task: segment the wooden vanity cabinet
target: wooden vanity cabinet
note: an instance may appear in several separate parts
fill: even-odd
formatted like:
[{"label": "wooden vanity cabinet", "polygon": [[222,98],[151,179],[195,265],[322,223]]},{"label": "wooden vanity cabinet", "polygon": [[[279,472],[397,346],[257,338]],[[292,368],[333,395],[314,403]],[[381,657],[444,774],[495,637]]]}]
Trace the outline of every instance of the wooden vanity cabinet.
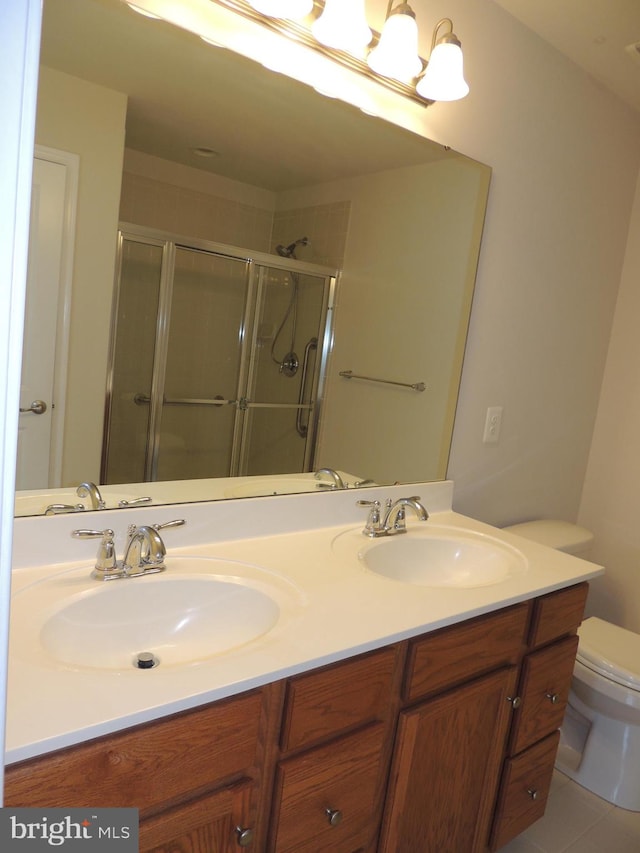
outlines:
[{"label": "wooden vanity cabinet", "polygon": [[475,853],[497,850],[544,813],[577,646],[576,634],[586,600],[587,584],[581,584],[281,681],[250,692],[8,767],[6,773],[5,806],[128,806],[140,809],[140,850],[147,853],[230,853],[244,846],[256,853]]}]

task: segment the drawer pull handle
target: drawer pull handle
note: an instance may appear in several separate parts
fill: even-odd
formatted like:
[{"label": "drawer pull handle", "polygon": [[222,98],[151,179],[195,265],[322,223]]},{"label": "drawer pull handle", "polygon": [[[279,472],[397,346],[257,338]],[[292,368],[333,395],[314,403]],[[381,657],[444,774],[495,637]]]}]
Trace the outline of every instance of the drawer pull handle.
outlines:
[{"label": "drawer pull handle", "polygon": [[250,846],[253,841],[254,837],[254,831],[250,828],[245,828],[238,826],[235,831],[236,831],[236,839],[238,846],[242,847],[246,847]]},{"label": "drawer pull handle", "polygon": [[556,693],[546,693],[546,697],[551,703],[555,705],[556,704],[560,701],[560,695]]},{"label": "drawer pull handle", "polygon": [[330,825],[335,827],[341,823],[343,815],[341,811],[336,809],[327,808],[325,811]]},{"label": "drawer pull handle", "polygon": [[529,788],[528,790],[527,788],[527,793],[532,800],[537,800],[538,798],[538,792],[537,790],[533,788]]},{"label": "drawer pull handle", "polygon": [[516,709],[520,707],[521,703],[522,702],[521,697],[517,696],[515,697],[506,697],[506,699],[511,705],[513,709]]}]

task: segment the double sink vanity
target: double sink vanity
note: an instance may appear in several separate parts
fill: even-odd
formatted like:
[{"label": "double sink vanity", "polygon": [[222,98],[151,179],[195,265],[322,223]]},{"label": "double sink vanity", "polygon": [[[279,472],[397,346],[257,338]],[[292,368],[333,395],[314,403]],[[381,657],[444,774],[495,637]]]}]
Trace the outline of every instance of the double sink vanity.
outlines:
[{"label": "double sink vanity", "polygon": [[83,527],[115,531],[115,549],[121,555],[127,525],[164,525],[165,572],[104,582],[91,577],[99,541],[74,538],[78,515],[15,519],[5,806],[128,806],[140,809],[140,851],[183,850],[222,853],[244,847],[262,853],[495,851],[543,814],[569,687],[589,579],[602,569],[452,512],[452,483],[411,485],[430,515],[425,522],[408,511],[406,533],[379,537],[363,536],[367,512],[356,500],[398,500],[408,494],[406,485],[339,492],[95,512],[83,517]]}]

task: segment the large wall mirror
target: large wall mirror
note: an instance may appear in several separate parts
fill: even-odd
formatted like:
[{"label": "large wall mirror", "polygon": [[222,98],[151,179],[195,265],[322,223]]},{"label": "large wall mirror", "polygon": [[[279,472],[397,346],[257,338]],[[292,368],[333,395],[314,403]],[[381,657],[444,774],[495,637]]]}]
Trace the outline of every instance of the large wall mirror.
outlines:
[{"label": "large wall mirror", "polygon": [[[340,485],[436,480],[445,478],[490,176],[490,168],[163,22],[139,16],[119,0],[44,0],[30,257],[17,480],[17,515],[93,507],[81,483],[96,483],[109,507],[145,499],[160,503],[324,490]],[[45,386],[35,375],[45,366]]]}]

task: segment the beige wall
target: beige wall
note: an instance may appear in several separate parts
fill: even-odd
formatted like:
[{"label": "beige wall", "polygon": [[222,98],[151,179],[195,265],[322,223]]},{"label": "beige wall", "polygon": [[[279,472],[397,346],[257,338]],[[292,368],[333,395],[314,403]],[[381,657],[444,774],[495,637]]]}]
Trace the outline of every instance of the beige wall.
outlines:
[{"label": "beige wall", "polygon": [[[435,0],[418,4],[415,12],[428,22],[451,15],[464,49],[470,95],[461,102],[429,106],[421,120],[424,133],[492,166],[493,175],[449,471],[455,483],[455,508],[498,525],[546,515],[574,521],[577,517],[624,255],[630,214],[640,162],[640,117],[573,64],[488,0]],[[487,406],[504,406],[502,434],[498,445],[483,445],[482,436]]]},{"label": "beige wall", "polygon": [[122,165],[126,106],[126,96],[42,66],[40,73],[36,138],[38,144],[79,154],[80,168],[71,306],[67,404],[61,485],[73,485],[82,480],[99,480],[108,346]]},{"label": "beige wall", "polygon": [[[350,198],[351,212],[348,238],[336,304],[335,343],[329,366],[317,463],[383,482],[444,478],[466,329],[466,320],[473,283],[489,173],[465,158],[452,157],[424,165],[387,171],[338,183],[332,190]],[[342,370],[411,384],[425,382],[426,392],[338,377]],[[319,191],[326,194],[332,189],[324,185]]]},{"label": "beige wall", "polygon": [[640,181],[636,188],[635,204],[628,235],[628,246],[614,321],[611,341],[578,521],[595,533],[594,559],[606,566],[607,574],[593,583],[589,611],[640,633],[640,526],[638,514],[640,505],[640,336],[638,329],[640,314]]}]

